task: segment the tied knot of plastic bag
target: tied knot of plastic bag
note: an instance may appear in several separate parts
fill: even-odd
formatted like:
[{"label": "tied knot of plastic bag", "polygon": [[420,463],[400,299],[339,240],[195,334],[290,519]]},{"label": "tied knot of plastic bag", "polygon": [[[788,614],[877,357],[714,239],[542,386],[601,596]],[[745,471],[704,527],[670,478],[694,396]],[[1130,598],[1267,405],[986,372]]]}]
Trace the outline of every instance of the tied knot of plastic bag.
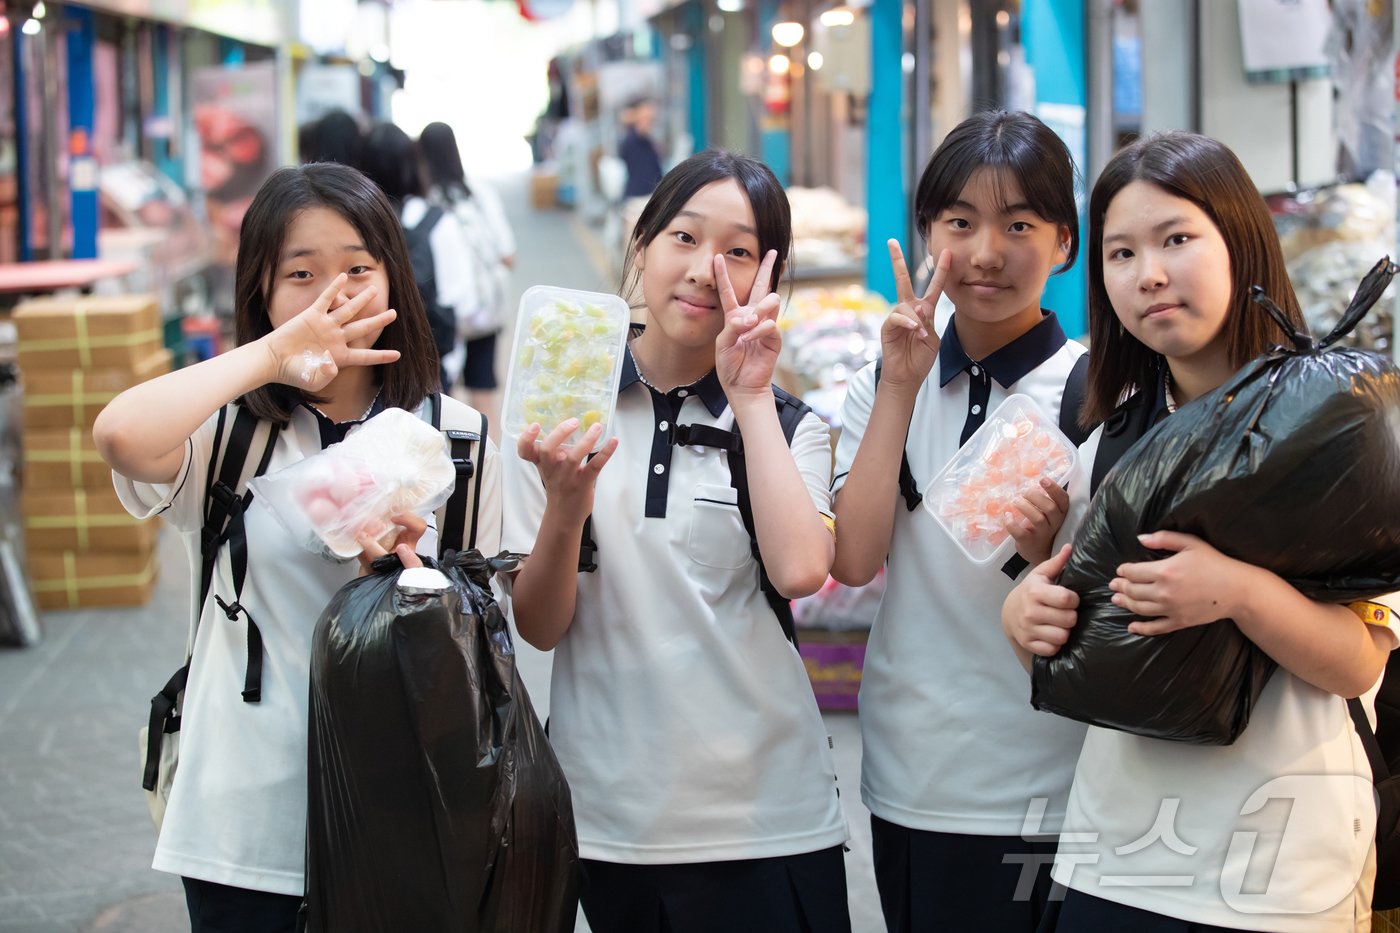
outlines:
[{"label": "tied knot of plastic bag", "polygon": [[1140,735],[1204,745],[1230,744],[1239,736],[1276,665],[1227,619],[1155,636],[1134,635],[1126,628],[1137,616],[1113,604],[1109,585],[1120,565],[1170,557],[1140,545],[1138,535],[1165,530],[1195,535],[1227,556],[1272,571],[1310,599],[1343,603],[1400,590],[1400,370],[1387,355],[1336,345],[1378,300],[1400,268],[1386,257],[1363,278],[1337,327],[1317,344],[1258,289],[1253,301],[1274,319],[1288,344],[1247,363],[1215,390],[1202,395],[1151,427],[1121,458],[1096,489],[1059,582],[1080,595],[1076,626],[1056,657],[1035,659],[1031,704],[1060,715]]}]

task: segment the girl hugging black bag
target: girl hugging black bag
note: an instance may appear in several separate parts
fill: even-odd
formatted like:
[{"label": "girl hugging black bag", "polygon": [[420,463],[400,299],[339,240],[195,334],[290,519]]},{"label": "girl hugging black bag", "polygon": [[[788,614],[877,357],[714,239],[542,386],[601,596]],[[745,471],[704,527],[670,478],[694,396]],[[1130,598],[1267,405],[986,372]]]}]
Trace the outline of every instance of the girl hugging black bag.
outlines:
[{"label": "girl hugging black bag", "polygon": [[1032,705],[1069,718],[1149,737],[1206,745],[1229,745],[1239,736],[1275,665],[1227,619],[1158,636],[1135,636],[1125,628],[1136,617],[1112,604],[1109,584],[1120,564],[1170,556],[1146,550],[1136,536],[1164,529],[1199,536],[1226,555],[1273,571],[1311,599],[1342,603],[1400,590],[1400,369],[1379,353],[1335,347],[1378,299],[1398,268],[1386,259],[1368,274],[1336,329],[1316,346],[1308,335],[1295,333],[1270,301],[1256,291],[1255,299],[1280,322],[1294,344],[1253,360],[1221,386],[1162,421],[1126,453],[1097,489],[1059,583],[1079,593],[1078,622],[1056,657],[1034,659]]},{"label": "girl hugging black bag", "polygon": [[435,566],[405,570],[392,554],[374,562],[375,573],[347,584],[335,595],[315,628],[311,659],[306,929],[344,933],[398,930],[569,933],[576,923],[578,850],[568,787],[517,672],[509,629],[490,591],[491,574],[515,568],[520,555],[506,554],[491,560],[473,550],[447,553]]}]

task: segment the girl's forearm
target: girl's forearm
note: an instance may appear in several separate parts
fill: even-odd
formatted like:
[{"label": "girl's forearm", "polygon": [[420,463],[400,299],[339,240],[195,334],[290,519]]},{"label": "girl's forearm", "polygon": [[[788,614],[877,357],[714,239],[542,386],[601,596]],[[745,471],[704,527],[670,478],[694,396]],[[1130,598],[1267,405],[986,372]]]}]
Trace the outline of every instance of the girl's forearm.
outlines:
[{"label": "girl's forearm", "polygon": [[837,530],[835,556],[832,575],[846,585],[859,586],[871,582],[888,556],[899,495],[898,478],[916,393],[882,382],[877,388],[875,400],[867,426],[850,471],[836,497],[834,510]]},{"label": "girl's forearm", "polygon": [[255,341],[204,361],[142,383],[119,394],[100,413],[93,427],[94,441],[101,456],[116,472],[136,481],[156,483],[172,482],[181,466],[185,441],[221,406],[275,379],[276,369],[274,358],[263,341]]},{"label": "girl's forearm", "polygon": [[515,580],[512,591],[512,605],[518,631],[527,642],[541,650],[551,650],[562,640],[573,620],[577,597],[577,579],[582,523],[566,520],[547,506],[535,544]]},{"label": "girl's forearm", "polygon": [[772,396],[737,403],[733,410],[744,441],[744,458],[757,541],[769,579],[781,594],[793,599],[816,592],[826,582],[834,554],[834,539],[815,505],[783,434]]},{"label": "girl's forearm", "polygon": [[1385,666],[1389,651],[1389,634],[1364,623],[1348,607],[1312,601],[1272,572],[1252,567],[1247,570],[1248,579],[1240,581],[1242,597],[1232,616],[1243,633],[1286,670],[1320,689],[1347,698],[1359,696],[1375,683]]}]

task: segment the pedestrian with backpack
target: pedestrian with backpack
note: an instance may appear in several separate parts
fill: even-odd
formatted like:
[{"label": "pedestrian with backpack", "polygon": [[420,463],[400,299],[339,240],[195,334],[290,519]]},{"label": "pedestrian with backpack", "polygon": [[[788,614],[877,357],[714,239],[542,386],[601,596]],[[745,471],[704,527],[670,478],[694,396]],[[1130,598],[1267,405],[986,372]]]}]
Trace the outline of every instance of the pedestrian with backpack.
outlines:
[{"label": "pedestrian with backpack", "polygon": [[830,442],[827,428],[817,416],[770,383],[780,344],[775,293],[792,240],[786,193],[766,165],[741,155],[709,150],[681,163],[664,178],[632,232],[627,286],[639,284],[648,320],[625,354],[612,437],[590,458],[603,428],[595,424],[572,449],[561,446],[577,422],[529,427],[504,456],[509,522],[505,543],[534,549],[514,582],[513,608],[521,636],[544,651],[555,647],[549,736],[573,792],[583,872],[581,904],[594,933],[727,930],[778,933],[850,931],[842,846],[847,837],[828,740],[804,667],[781,616],[787,598],[813,593],[825,582],[834,548],[829,503]]},{"label": "pedestrian with backpack", "polygon": [[[874,866],[884,917],[891,933],[949,930],[1034,931],[1049,889],[1048,869],[1084,727],[1036,714],[1013,692],[1025,679],[996,630],[999,606],[1028,562],[1043,561],[1065,512],[1066,492],[1049,480],[1018,505],[1019,516],[1007,524],[1018,553],[1009,560],[977,565],[919,504],[918,487],[938,472],[1011,393],[1027,395],[1053,420],[1084,347],[1067,339],[1055,313],[1041,308],[1048,276],[1073,264],[1079,243],[1073,164],[1062,140],[1030,114],[989,111],[972,116],[953,129],[933,154],[920,180],[914,203],[917,224],[937,264],[926,293],[916,297],[898,243],[889,243],[900,299],[882,327],[882,359],[855,374],[843,407],[835,470],[836,554],[833,577],[849,585],[864,585],[887,565],[887,589],[870,634],[861,682],[862,798],[871,812]],[[933,309],[942,292],[956,309],[940,335],[935,329]]]},{"label": "pedestrian with backpack", "polygon": [[390,199],[404,231],[413,276],[425,305],[433,339],[440,360],[441,390],[449,393],[455,382],[455,371],[446,364],[458,348],[459,323],[479,306],[483,289],[488,284],[471,264],[462,260],[471,250],[462,230],[444,208],[429,203],[417,146],[401,128],[389,122],[375,125],[364,140],[360,168]]},{"label": "pedestrian with backpack", "polygon": [[514,265],[516,248],[513,232],[498,195],[487,183],[466,177],[453,129],[445,123],[433,122],[424,127],[418,142],[429,182],[429,202],[447,209],[458,221],[469,249],[467,257],[480,284],[475,310],[457,322],[465,345],[454,349],[445,362],[450,372],[460,369],[468,403],[496,422],[499,407],[496,359],[497,338],[506,321],[506,303],[510,272]]},{"label": "pedestrian with backpack", "polygon": [[[309,662],[312,628],[333,594],[357,575],[360,565],[313,554],[288,534],[263,501],[245,492],[251,475],[284,469],[342,440],[366,419],[392,406],[412,411],[446,429],[476,433],[469,450],[453,449],[460,467],[453,499],[423,526],[410,522],[392,549],[405,545],[435,556],[440,539],[455,534],[494,554],[500,533],[499,466],[478,413],[439,393],[439,377],[428,325],[392,205],[359,171],[336,164],[322,163],[278,170],[262,185],[243,221],[236,273],[236,348],[119,394],[98,417],[93,435],[127,510],[140,518],[160,514],[180,533],[191,562],[194,618],[179,726],[180,755],[157,844],[153,867],[183,877],[192,931],[292,932],[304,890]],[[370,546],[363,560],[383,551]]]},{"label": "pedestrian with backpack", "polygon": [[[1195,626],[1232,624],[1278,665],[1251,709],[1245,730],[1229,745],[1194,745],[1090,726],[1078,763],[1053,876],[1062,889],[1044,931],[1130,930],[1159,933],[1211,930],[1346,931],[1370,929],[1376,814],[1367,755],[1344,698],[1362,697],[1365,716],[1396,638],[1388,623],[1398,595],[1351,607],[1312,601],[1270,571],[1224,555],[1198,536],[1159,530],[1138,539],[1160,559],[1122,564],[1110,584],[1112,603],[1137,617],[1127,632],[1155,638]],[[1297,332],[1306,332],[1270,215],[1247,172],[1227,146],[1207,137],[1180,132],[1148,137],[1122,150],[1108,163],[1090,195],[1089,308],[1092,355],[1082,419],[1106,421],[1082,446],[1079,479],[1070,481],[1071,508],[1060,538],[1073,536],[1099,480],[1139,437],[1183,406],[1224,384],[1241,366],[1287,340],[1286,332],[1249,299],[1250,286],[1260,285]],[[1007,596],[1001,618],[1022,663],[1059,653],[1076,621],[1077,593],[1054,582],[1070,555],[1066,544]],[[1023,679],[1012,696],[1024,704],[1028,687]]]}]

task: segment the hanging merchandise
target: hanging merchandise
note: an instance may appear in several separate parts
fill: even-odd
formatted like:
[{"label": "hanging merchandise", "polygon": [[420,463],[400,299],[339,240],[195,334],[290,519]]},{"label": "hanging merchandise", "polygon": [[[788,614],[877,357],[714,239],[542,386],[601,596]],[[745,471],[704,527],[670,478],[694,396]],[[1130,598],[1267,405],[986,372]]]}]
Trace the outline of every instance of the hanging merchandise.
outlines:
[{"label": "hanging merchandise", "polygon": [[374,572],[341,588],[317,622],[311,652],[307,890],[308,930],[341,933],[388,933],[396,930],[568,933],[576,919],[578,850],[568,787],[516,670],[510,630],[489,589],[491,576],[515,568],[519,554],[487,560],[474,550],[448,553],[438,567],[403,569],[392,554],[375,562]]},{"label": "hanging merchandise", "polygon": [[1386,259],[1371,270],[1337,329],[1315,346],[1309,336],[1296,334],[1262,294],[1255,298],[1271,312],[1294,344],[1255,359],[1215,390],[1186,405],[1152,429],[1127,452],[1096,490],[1059,583],[1079,593],[1078,621],[1060,654],[1034,662],[1032,705],[1070,718],[1149,737],[1206,745],[1231,744],[1246,727],[1252,707],[1276,665],[1227,619],[1155,636],[1134,635],[1125,628],[1136,617],[1112,604],[1109,584],[1121,564],[1168,557],[1138,544],[1138,535],[1166,529],[1198,536],[1226,555],[1275,572],[1310,599],[1341,603],[1400,590],[1400,369],[1385,355],[1334,346],[1377,300],[1398,268]]}]

